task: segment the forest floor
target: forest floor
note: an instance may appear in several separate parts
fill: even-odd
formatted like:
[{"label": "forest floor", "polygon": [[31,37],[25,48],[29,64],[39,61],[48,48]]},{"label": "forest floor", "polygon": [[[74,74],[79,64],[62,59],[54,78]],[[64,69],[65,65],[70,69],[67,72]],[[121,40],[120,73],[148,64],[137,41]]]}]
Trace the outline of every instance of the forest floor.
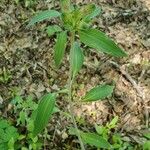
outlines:
[{"label": "forest floor", "polygon": [[[86,56],[84,65],[77,78],[73,88],[74,98],[76,99],[76,103],[74,107],[74,112],[79,120],[81,121],[81,128],[93,129],[95,123],[100,125],[105,124],[115,116],[119,116],[119,120],[117,130],[122,134],[125,139],[139,143],[142,141],[141,134],[148,131],[148,126],[150,126],[149,114],[150,112],[150,0],[118,0],[120,1],[114,0],[75,0],[78,5],[91,2],[100,6],[102,10],[102,14],[95,20],[95,26],[103,31],[112,38],[128,53],[128,57],[119,59],[100,53],[98,54],[88,49],[84,51]],[[0,80],[0,115],[10,120],[16,117],[11,113],[13,108],[10,103],[14,95],[18,94],[24,97],[28,95],[33,95],[35,99],[39,99],[45,92],[57,91],[66,86],[68,75],[68,57],[66,56],[60,69],[58,70],[54,68],[53,53],[53,45],[55,41],[55,38],[50,39],[43,30],[48,25],[54,24],[58,21],[56,19],[52,22],[46,21],[35,26],[29,29],[26,28],[27,23],[33,15],[33,12],[52,8],[59,9],[57,2],[53,3],[49,0],[45,1],[40,0],[38,3],[31,8],[26,8],[21,4],[16,5],[15,2],[7,0],[1,0],[0,5],[0,78],[2,78],[6,69],[8,80],[4,81]],[[55,134],[53,138],[55,142],[47,140],[46,144],[50,143],[53,144],[54,149],[62,149],[57,146],[64,147],[66,143],[70,143],[67,126],[70,126],[70,120],[62,113],[58,113],[53,118],[49,125],[49,134]],[[77,103],[77,99],[84,95],[90,88],[102,83],[115,83],[115,90],[112,97],[100,102],[95,102],[88,104]],[[57,101],[57,105],[63,112],[67,112],[67,105],[66,96],[62,94]],[[83,124],[81,120],[85,120]]]}]

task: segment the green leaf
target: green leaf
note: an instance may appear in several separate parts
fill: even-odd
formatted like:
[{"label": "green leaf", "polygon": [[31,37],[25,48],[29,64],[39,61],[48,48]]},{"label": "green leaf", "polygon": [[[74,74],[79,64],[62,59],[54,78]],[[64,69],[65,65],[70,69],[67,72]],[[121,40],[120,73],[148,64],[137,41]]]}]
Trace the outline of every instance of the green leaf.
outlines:
[{"label": "green leaf", "polygon": [[56,67],[59,67],[61,63],[62,59],[63,58],[66,47],[67,43],[66,45],[67,39],[67,33],[65,31],[61,32],[59,35],[58,33],[56,44],[54,48],[55,52],[54,50],[54,58]]},{"label": "green leaf", "polygon": [[78,43],[76,42],[75,41],[72,47],[71,54],[71,59],[70,61],[71,65],[72,73],[73,79],[77,73],[78,73],[82,66],[83,65],[84,57],[83,53]]},{"label": "green leaf", "polygon": [[80,39],[84,44],[97,50],[97,51],[101,51],[111,55],[113,56],[120,57],[127,56],[127,54],[121,49],[108,37],[102,32],[96,29],[86,29],[84,30],[79,30],[79,33]]},{"label": "green leaf", "polygon": [[49,19],[60,16],[61,15],[58,11],[52,10],[46,10],[44,11],[43,11],[39,13],[35,16],[32,18],[27,27],[31,26],[38,22],[40,22],[46,19]]},{"label": "green leaf", "polygon": [[104,99],[109,96],[111,96],[112,92],[113,92],[114,86],[106,85],[101,85],[92,89],[87,93],[83,99],[83,101],[89,102],[90,101],[95,101],[99,100]]},{"label": "green leaf", "polygon": [[10,126],[8,122],[5,120],[0,120],[0,129],[2,129],[6,128]]},{"label": "green leaf", "polygon": [[146,141],[143,145],[143,150],[150,150],[150,141]]},{"label": "green leaf", "polygon": [[116,127],[119,117],[117,116],[115,116],[110,123],[107,124],[107,127],[110,129],[112,129]]},{"label": "green leaf", "polygon": [[81,137],[84,143],[88,144],[92,146],[94,146],[98,148],[104,148],[108,149],[112,147],[111,146],[109,142],[108,142],[102,137],[97,134],[93,133],[87,133],[81,132],[80,135],[81,133]]},{"label": "green leaf", "polygon": [[46,126],[53,112],[53,111],[55,104],[55,96],[57,95],[53,94],[49,93],[50,94],[46,94],[45,97],[44,95],[40,102],[37,109],[37,113],[36,117],[34,121],[34,127],[33,136],[35,136],[41,132]]},{"label": "green leaf", "polygon": [[102,126],[97,126],[99,125],[95,124],[95,129],[98,134],[101,135],[105,132],[107,131],[106,127]]},{"label": "green leaf", "polygon": [[7,143],[1,143],[0,146],[0,150],[8,150],[8,146]]},{"label": "green leaf", "polygon": [[95,6],[95,8],[92,13],[91,11],[91,14],[90,14],[83,19],[87,22],[92,21],[90,20],[97,16],[101,13],[101,9],[97,6]]},{"label": "green leaf", "polygon": [[30,119],[26,127],[29,132],[32,132],[34,129],[34,120],[32,120]]},{"label": "green leaf", "polygon": [[57,113],[61,111],[58,107],[54,107],[52,114]]},{"label": "green leaf", "polygon": [[144,133],[144,137],[148,138],[150,141],[150,132],[146,132],[148,133]]},{"label": "green leaf", "polygon": [[13,137],[8,141],[8,150],[14,150],[14,147],[15,141]]},{"label": "green leaf", "polygon": [[16,141],[19,136],[19,133],[18,133],[16,128],[12,126],[8,127],[5,131],[5,135],[4,133],[3,137],[6,142],[8,141],[13,137],[15,141]]},{"label": "green leaf", "polygon": [[46,27],[46,31],[49,37],[53,35],[58,32],[62,31],[62,29],[57,25],[53,25],[55,26],[50,26]]}]

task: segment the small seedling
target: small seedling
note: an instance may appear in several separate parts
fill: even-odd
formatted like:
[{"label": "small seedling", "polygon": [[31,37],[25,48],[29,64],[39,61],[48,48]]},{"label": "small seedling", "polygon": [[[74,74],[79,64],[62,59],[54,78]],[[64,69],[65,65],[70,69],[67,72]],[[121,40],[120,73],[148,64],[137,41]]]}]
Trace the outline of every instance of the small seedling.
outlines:
[{"label": "small seedling", "polygon": [[[68,76],[69,80],[68,81],[68,91],[69,107],[69,111],[72,117],[72,120],[77,132],[78,138],[80,142],[81,148],[83,150],[85,149],[83,143],[85,135],[81,136],[77,126],[75,118],[73,113],[72,90],[72,86],[74,81],[77,74],[80,70],[83,64],[84,58],[83,50],[81,44],[83,44],[95,50],[99,53],[99,52],[103,52],[112,56],[119,57],[123,57],[128,55],[111,40],[111,39],[98,29],[92,28],[93,24],[92,24],[94,17],[98,16],[101,11],[99,7],[94,4],[85,5],[81,7],[72,5],[71,0],[60,0],[61,12],[54,10],[48,10],[40,12],[36,16],[32,18],[28,25],[30,27],[41,21],[48,19],[52,19],[57,17],[61,20],[59,25],[48,26],[46,31],[47,31],[49,37],[55,34],[57,35],[56,43],[54,47],[54,57],[55,65],[58,69],[62,62],[65,53],[66,47],[69,47],[70,51],[69,57],[70,69]],[[44,128],[48,122],[48,120],[52,114],[52,111],[54,107],[57,94],[53,94],[49,93],[42,98],[37,110],[37,115],[34,124],[35,127],[34,132],[34,136],[40,133]],[[82,99],[83,102],[88,102],[100,100],[104,99],[111,95],[115,86],[103,84],[96,87],[90,90]],[[91,134],[89,138],[95,136]]]},{"label": "small seedling", "polygon": [[0,69],[0,83],[6,83],[10,80],[11,80],[12,77],[11,72],[4,67],[2,68],[4,69]]}]

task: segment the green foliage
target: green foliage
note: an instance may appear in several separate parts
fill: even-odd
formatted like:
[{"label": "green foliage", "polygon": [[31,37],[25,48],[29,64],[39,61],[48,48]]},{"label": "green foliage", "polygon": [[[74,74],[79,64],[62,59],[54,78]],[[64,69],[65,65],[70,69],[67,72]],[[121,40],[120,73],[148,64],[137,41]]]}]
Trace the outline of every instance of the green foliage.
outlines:
[{"label": "green foliage", "polygon": [[63,58],[65,51],[66,47],[67,43],[66,45],[67,39],[67,35],[65,31],[62,32],[58,34],[56,44],[54,48],[55,50],[54,56],[55,64],[58,68],[59,67]]},{"label": "green foliage", "polygon": [[52,19],[52,18],[60,16],[60,13],[58,11],[52,10],[47,10],[43,11],[38,14],[34,17],[33,17],[31,21],[29,22],[28,27],[33,25],[38,22],[40,22],[46,19]]},{"label": "green foliage", "polygon": [[[94,4],[91,4],[85,5],[81,7],[73,7],[71,4],[70,0],[61,0],[60,3],[62,13],[55,10],[46,10],[39,13],[34,17],[31,20],[28,25],[28,27],[42,21],[46,19],[51,19],[56,17],[60,17],[62,22],[60,28],[58,25],[52,26],[48,26],[47,28],[47,32],[49,36],[61,31],[61,29],[65,29],[65,31],[59,34],[56,43],[54,57],[56,66],[58,67],[60,65],[62,57],[63,57],[66,46],[67,41],[66,40],[66,35],[64,35],[64,39],[62,38],[63,34],[68,33],[66,32],[72,33],[76,33],[76,36],[78,32],[78,34],[82,43],[95,49],[98,51],[100,51],[104,52],[113,56],[120,57],[126,56],[127,54],[115,44],[112,40],[99,30],[91,28],[92,19],[100,14],[101,11],[99,7]],[[76,53],[72,52],[74,56],[70,55],[70,57],[75,58],[79,57],[80,63],[76,64],[79,68],[75,71],[77,72],[81,69],[83,58],[79,45],[81,44],[78,42],[74,42],[76,43],[75,45],[73,41],[71,47],[76,47],[75,48],[71,48],[70,52],[76,49]],[[78,45],[77,47],[77,43],[79,43]],[[74,68],[71,69],[74,70]],[[71,41],[71,36],[70,39]]]},{"label": "green foliage", "polygon": [[37,113],[34,121],[34,127],[33,136],[35,136],[41,132],[46,126],[53,112],[55,104],[55,99],[56,95],[54,94],[49,93],[49,94],[44,95],[42,99],[41,99],[37,109]]},{"label": "green foliage", "polygon": [[0,83],[5,83],[5,84],[10,80],[11,80],[12,77],[11,72],[4,67],[1,69],[0,70]]},{"label": "green foliage", "polygon": [[12,100],[12,104],[14,105],[14,114],[16,114],[17,120],[17,125],[26,126],[31,126],[32,123],[33,125],[33,121],[31,117],[33,117],[33,115],[31,116],[30,114],[36,110],[38,106],[38,104],[34,102],[32,96],[29,96],[25,99],[24,99],[20,96],[19,95],[17,96]]},{"label": "green foliage", "polygon": [[71,67],[72,73],[73,79],[77,73],[78,73],[81,68],[82,67],[84,58],[83,53],[78,43],[77,42],[73,42],[75,43],[73,44],[71,52],[72,52],[70,58]]},{"label": "green foliage", "polygon": [[11,125],[8,121],[1,119],[0,122],[0,149],[3,150],[14,149],[14,144],[17,140],[19,136],[19,134],[16,128]]},{"label": "green foliage", "polygon": [[143,145],[143,150],[150,150],[150,140],[148,141],[146,141]]},{"label": "green foliage", "polygon": [[[19,128],[26,128],[27,133],[21,134],[18,140],[18,144],[19,143],[22,139],[27,142],[30,148],[35,149],[35,150],[40,148],[41,146],[41,144],[36,136],[37,132],[39,132],[38,133],[44,129],[51,115],[57,112],[59,112],[59,109],[56,107],[54,107],[55,101],[55,94],[45,94],[41,99],[39,104],[38,104],[34,101],[32,96],[28,96],[27,98],[22,98],[22,97],[18,95],[14,97],[11,103],[14,105],[13,110],[16,117],[16,126]],[[39,119],[39,118],[43,118],[44,119]],[[24,147],[25,148],[26,148],[25,144]],[[19,147],[21,145],[17,146]]]},{"label": "green foliage", "polygon": [[144,137],[145,137],[150,140],[150,132],[146,133],[145,132]]},{"label": "green foliage", "polygon": [[[96,148],[99,150],[100,147],[100,149],[113,150],[149,150],[150,145],[150,141],[148,140],[141,144],[137,144],[130,142],[124,141],[123,137],[118,133],[115,131],[117,126],[118,120],[118,116],[115,116],[112,120],[105,125],[99,125],[95,124],[95,128],[96,132],[92,133],[91,132],[87,132],[79,131],[82,138],[85,144],[89,145],[90,147],[87,146],[87,149]],[[69,128],[69,134],[77,136],[77,132],[76,132],[75,128]]]},{"label": "green foliage", "polygon": [[80,40],[85,44],[97,50],[97,51],[101,51],[111,55],[113,56],[120,57],[127,56],[127,54],[122,50],[109,38],[102,32],[96,29],[83,29],[79,30],[79,32]]},{"label": "green foliage", "polygon": [[105,85],[101,85],[92,89],[87,93],[83,99],[83,101],[87,102],[100,100],[105,98],[111,95],[113,91],[114,87],[115,86]]},{"label": "green foliage", "polygon": [[147,140],[143,145],[143,150],[150,150],[150,131],[148,132],[143,135]]},{"label": "green foliage", "polygon": [[[26,98],[23,98],[20,96],[19,95],[15,96],[11,102],[14,107],[13,108],[13,114],[15,114],[16,120],[16,127],[20,129],[25,128],[26,132],[24,133],[19,134],[18,132],[19,136],[16,140],[15,138],[10,141],[7,141],[7,146],[9,142],[9,146],[14,140],[14,145],[16,146],[16,150],[20,149],[20,147],[23,147],[23,149],[31,149],[36,150],[40,149],[41,145],[40,141],[39,140],[36,135],[37,133],[38,132],[43,130],[41,129],[44,129],[51,114],[58,112],[60,110],[56,107],[54,107],[55,101],[54,102],[55,95],[53,94],[46,94],[40,101],[40,103],[38,104],[33,100],[33,96],[31,96],[31,95]],[[7,125],[5,120],[1,122],[0,123],[0,128],[2,128],[9,126]],[[20,144],[23,139],[27,144],[25,145],[20,145]],[[38,118],[43,118],[43,120],[41,119]],[[10,138],[10,136],[7,137]]]},{"label": "green foliage", "polygon": [[113,118],[111,122],[106,124],[106,126],[99,126],[96,124],[95,123],[95,128],[96,132],[104,138],[108,140],[109,138],[110,132],[111,134],[111,129],[113,129],[117,127],[118,117],[117,115],[115,118]]},{"label": "green foliage", "polygon": [[[17,140],[16,146],[16,150],[20,149],[20,147],[23,147],[23,149],[27,149],[29,148],[35,150],[40,148],[41,146],[41,144],[36,136],[35,138],[32,136],[34,128],[34,123],[35,113],[37,109],[38,105],[37,103],[33,101],[33,97],[31,96],[26,97],[28,98],[22,98],[22,97],[18,95],[14,97],[11,103],[13,104],[14,108],[13,110],[16,118],[16,124],[17,128],[25,128],[27,132],[28,133],[21,133],[18,139]],[[20,144],[22,140],[26,141],[27,145],[22,145]]]}]

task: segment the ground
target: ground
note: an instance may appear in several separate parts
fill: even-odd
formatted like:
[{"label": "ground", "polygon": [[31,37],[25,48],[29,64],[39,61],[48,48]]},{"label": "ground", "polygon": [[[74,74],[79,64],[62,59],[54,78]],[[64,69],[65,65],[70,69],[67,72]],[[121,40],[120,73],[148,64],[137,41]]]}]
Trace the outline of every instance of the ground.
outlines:
[{"label": "ground", "polygon": [[[140,144],[140,134],[146,130],[148,130],[149,123],[150,101],[150,4],[149,0],[129,0],[125,1],[121,0],[101,0],[97,1],[85,0],[76,0],[76,3],[80,5],[86,3],[93,2],[101,7],[102,13],[95,21],[94,26],[104,31],[111,37],[128,53],[128,57],[119,59],[110,57],[102,53],[98,54],[93,51],[91,51],[87,48],[84,52],[86,56],[84,66],[80,72],[74,85],[74,100],[75,98],[74,112],[78,118],[84,118],[87,126],[90,128],[96,123],[101,125],[109,121],[115,116],[119,116],[118,130],[126,137]],[[32,94],[34,95],[35,99],[39,99],[45,92],[57,91],[65,86],[68,78],[68,57],[67,54],[60,69],[58,70],[54,68],[53,53],[53,45],[55,41],[55,37],[50,40],[47,35],[43,30],[47,25],[56,23],[57,19],[52,21],[54,22],[46,21],[31,28],[25,28],[28,22],[35,12],[46,9],[59,9],[57,2],[45,1],[39,1],[36,5],[31,8],[26,8],[20,4],[16,5],[15,2],[6,0],[1,0],[0,7],[0,75],[5,69],[9,71],[10,77],[6,83],[0,83],[0,114],[4,117],[8,116],[10,109],[13,109],[9,103],[12,98],[12,93],[19,92],[20,95],[25,96]],[[95,102],[88,104],[82,104],[78,102],[78,99],[86,93],[90,88],[102,83],[113,83],[115,86],[115,90],[112,97],[101,102]],[[67,133],[67,126],[69,126],[70,122],[63,114],[57,114],[57,116],[53,118],[52,123],[56,123],[55,127],[50,127],[50,133],[56,131],[54,139],[59,139],[59,142],[53,143],[54,150],[56,145],[61,145],[68,136],[64,137]],[[67,112],[67,103],[65,95],[61,95],[58,100],[57,104],[60,109]]]}]

